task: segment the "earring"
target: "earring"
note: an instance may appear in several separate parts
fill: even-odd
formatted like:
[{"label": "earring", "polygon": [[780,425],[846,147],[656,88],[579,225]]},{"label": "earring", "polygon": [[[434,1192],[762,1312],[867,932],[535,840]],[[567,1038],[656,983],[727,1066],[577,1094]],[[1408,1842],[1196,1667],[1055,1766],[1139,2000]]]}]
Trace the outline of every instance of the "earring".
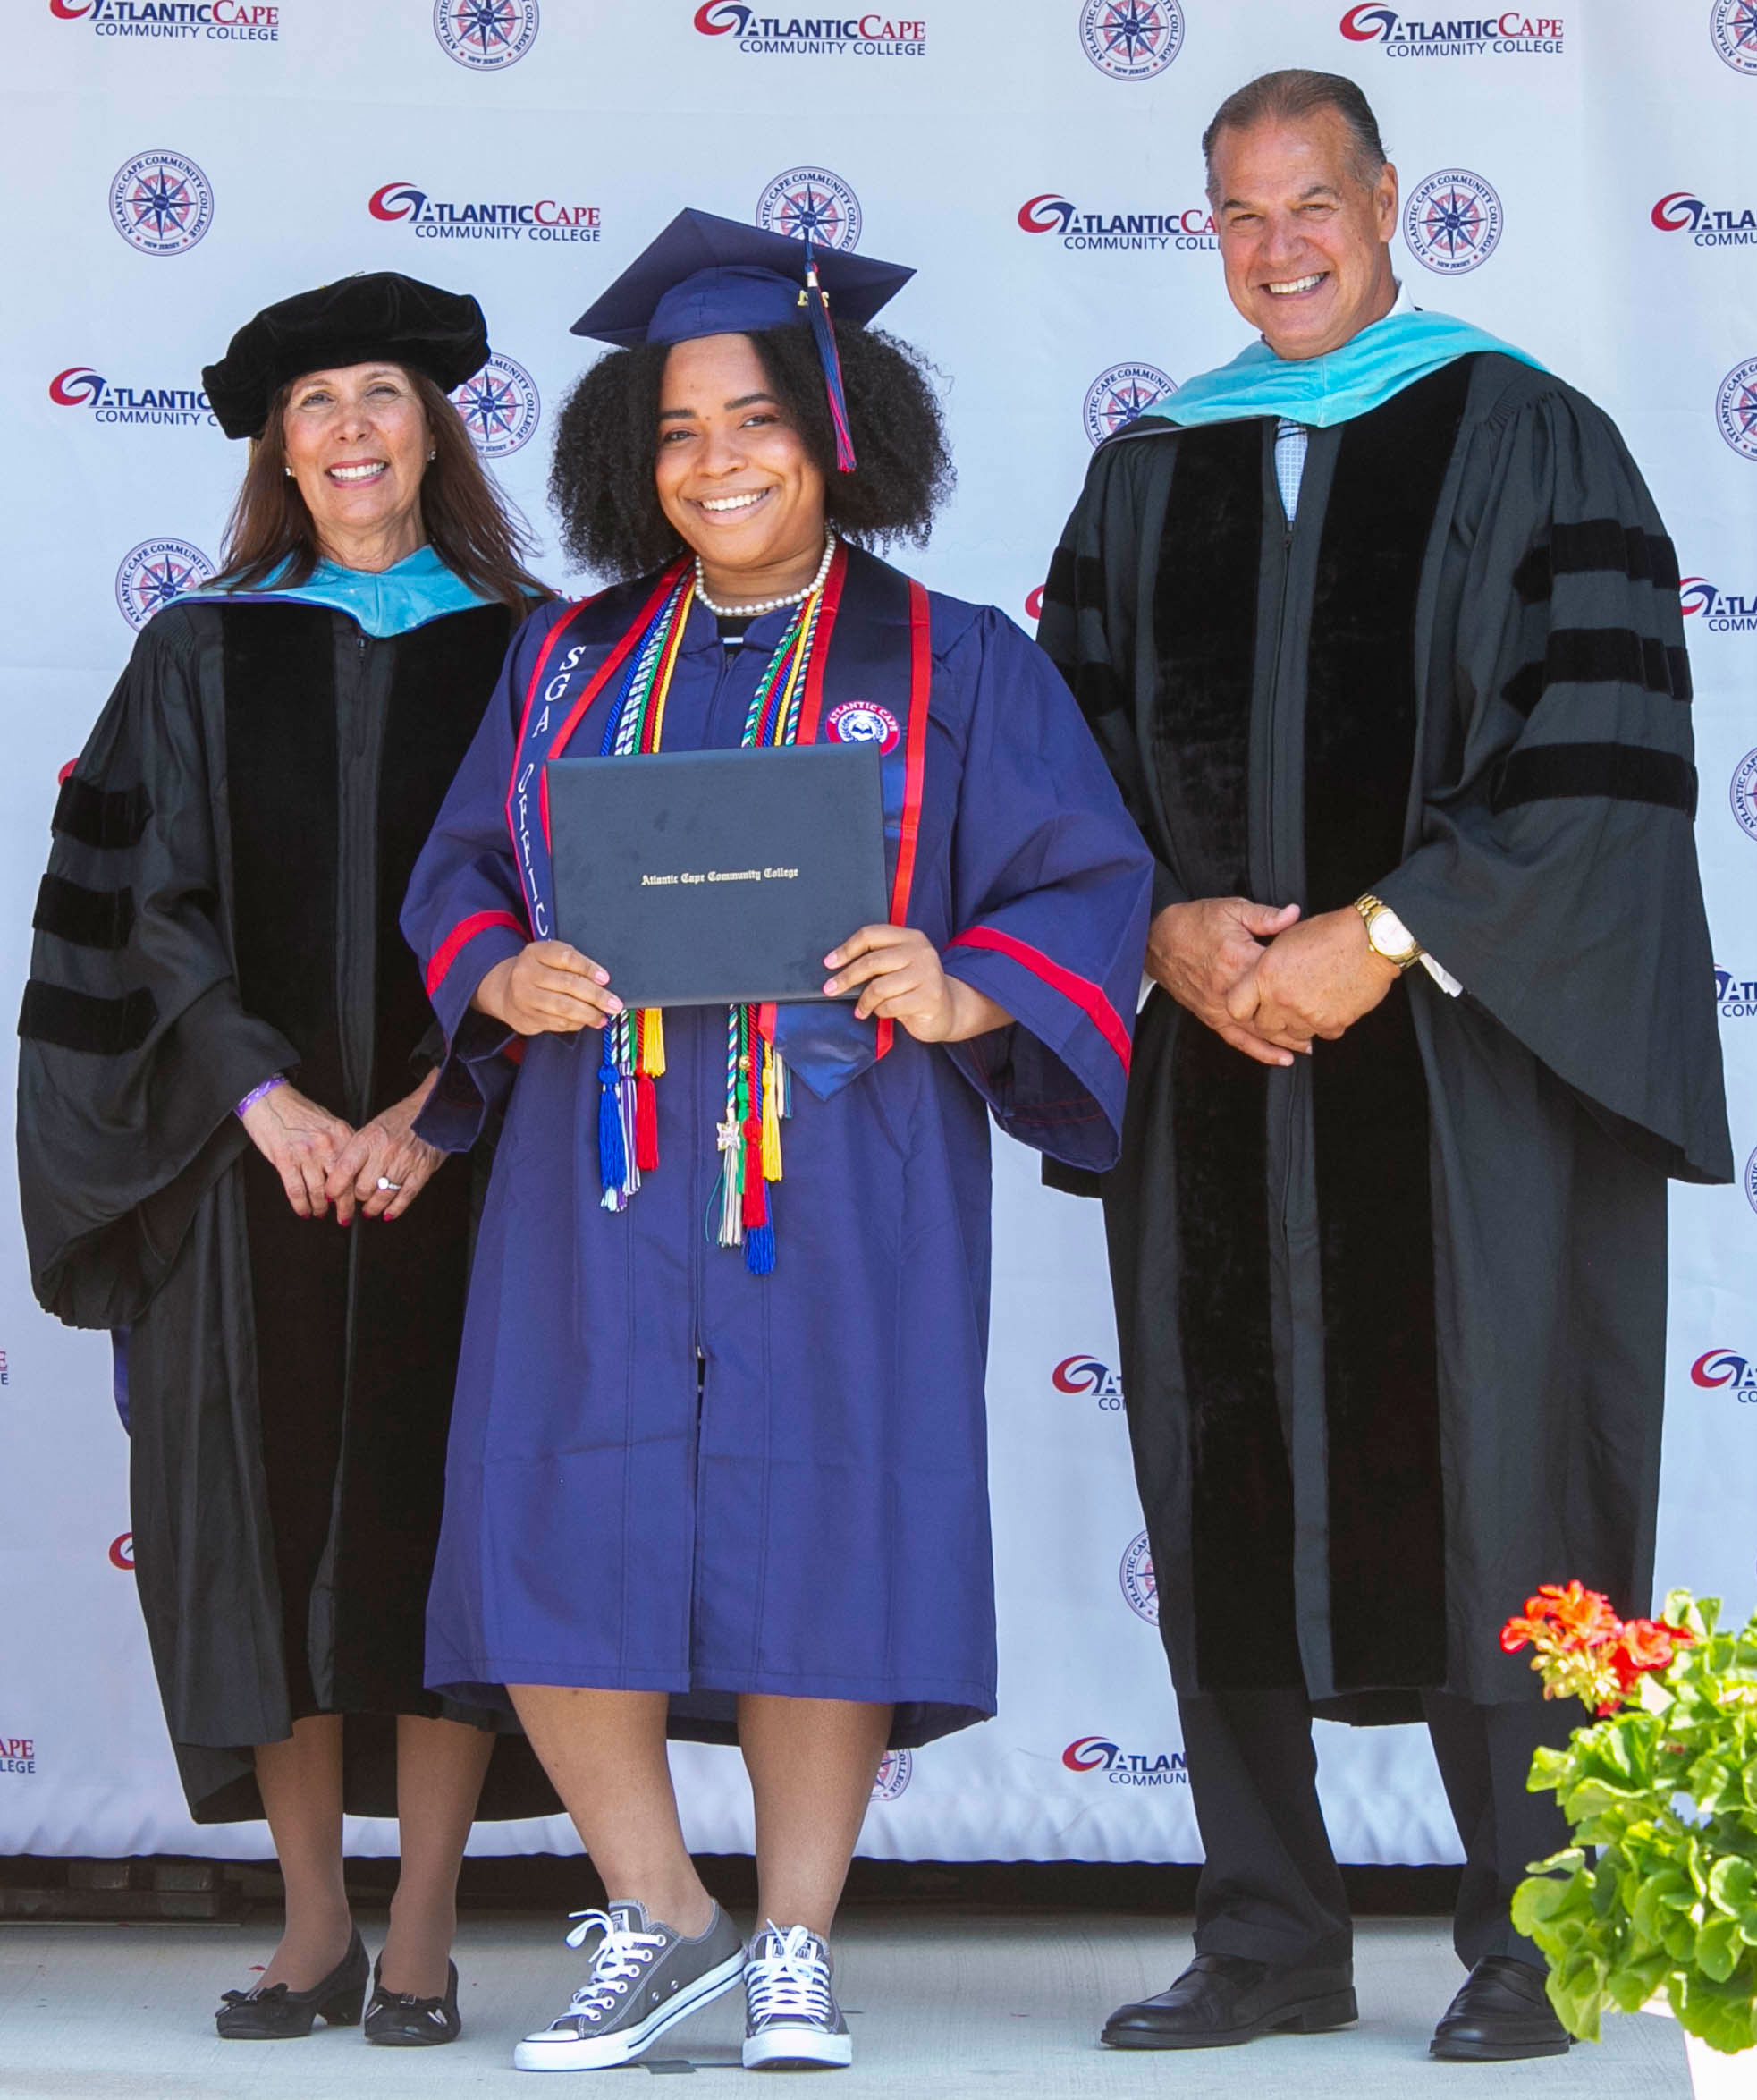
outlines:
[{"label": "earring", "polygon": [[294,476],[293,470],[290,465],[284,465],[283,471],[286,477],[292,479]]},{"label": "earring", "polygon": [[429,462],[434,461],[436,458],[436,447],[429,450],[427,457]]}]

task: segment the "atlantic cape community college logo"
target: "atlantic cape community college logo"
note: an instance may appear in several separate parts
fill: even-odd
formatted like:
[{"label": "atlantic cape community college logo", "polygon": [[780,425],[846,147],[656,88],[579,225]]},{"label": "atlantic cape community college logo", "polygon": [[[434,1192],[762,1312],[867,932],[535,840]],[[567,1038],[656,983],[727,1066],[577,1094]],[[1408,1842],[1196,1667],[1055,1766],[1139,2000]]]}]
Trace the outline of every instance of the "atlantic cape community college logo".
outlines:
[{"label": "atlantic cape community college logo", "polygon": [[1721,1019],[1757,1019],[1757,980],[1740,980],[1730,971],[1718,966],[1714,968],[1715,998],[1718,1015]]},{"label": "atlantic cape community college logo", "polygon": [[1480,267],[1499,243],[1502,228],[1502,209],[1499,197],[1489,182],[1468,170],[1449,169],[1429,175],[1411,191],[1404,210],[1405,240],[1413,256],[1428,269],[1442,275],[1459,275]]},{"label": "atlantic cape community college logo", "polygon": [[1090,1394],[1102,1411],[1119,1411],[1123,1406],[1122,1386],[1117,1373],[1095,1357],[1077,1354],[1058,1363],[1052,1373],[1052,1384],[1056,1392],[1069,1395]]},{"label": "atlantic cape community college logo", "polygon": [[89,366],[75,365],[55,375],[48,385],[49,399],[59,407],[88,411],[97,425],[151,425],[183,428],[217,427],[206,394],[196,388],[112,383]]},{"label": "atlantic cape community college logo", "polygon": [[694,12],[694,27],[703,36],[734,38],[738,51],[753,55],[924,57],[927,26],[925,18],[900,18],[877,10],[849,15],[768,15],[739,0],[705,0]]},{"label": "atlantic cape community college logo", "polygon": [[1754,1149],[1745,1164],[1743,1182],[1747,1199],[1753,1210],[1757,1212],[1757,1149]]},{"label": "atlantic cape community college logo", "polygon": [[1205,202],[1172,212],[1099,211],[1083,209],[1058,192],[1044,192],[1028,199],[1017,212],[1017,224],[1025,233],[1057,236],[1065,250],[1141,250],[1206,251],[1217,249],[1212,214]]},{"label": "atlantic cape community college logo", "polygon": [[433,21],[435,36],[442,49],[455,62],[474,71],[494,71],[513,64],[525,56],[536,38],[539,26],[538,0],[435,0]]},{"label": "atlantic cape community college logo", "polygon": [[599,242],[602,233],[601,207],[545,198],[532,201],[441,200],[406,181],[382,184],[367,199],[368,213],[378,222],[404,224],[419,238],[436,240],[529,241],[553,243]]},{"label": "atlantic cape community college logo", "polygon": [[29,1776],[37,1774],[37,1753],[35,1739],[0,1737],[0,1774],[10,1776]]},{"label": "atlantic cape community college logo", "polygon": [[1735,368],[1721,383],[1716,400],[1717,424],[1724,439],[1734,450],[1748,460],[1757,461],[1757,357],[1752,357]]},{"label": "atlantic cape community college logo", "polygon": [[1692,1383],[1702,1389],[1727,1389],[1743,1403],[1757,1404],[1757,1363],[1730,1351],[1712,1350],[1701,1356],[1691,1368]]},{"label": "atlantic cape community college logo", "polygon": [[1748,596],[1727,591],[1702,577],[1688,577],[1680,581],[1681,609],[1685,617],[1700,617],[1706,631],[1719,633],[1757,633],[1757,589]]},{"label": "atlantic cape community college logo", "polygon": [[912,1777],[912,1751],[904,1749],[887,1752],[881,1762],[870,1799],[874,1804],[893,1802],[908,1789]]},{"label": "atlantic cape community college logo", "polygon": [[158,257],[179,255],[196,246],[208,230],[214,213],[214,195],[207,177],[192,160],[170,150],[152,150],[135,155],[118,170],[110,185],[109,202],[113,223],[122,238],[145,255]]},{"label": "atlantic cape community college logo", "polygon": [[1729,791],[1733,814],[1740,826],[1753,841],[1757,841],[1757,748],[1745,754],[1735,768],[1730,783]]},{"label": "atlantic cape community college logo", "polygon": [[1087,390],[1082,412],[1088,438],[1094,446],[1126,426],[1146,409],[1176,390],[1176,382],[1157,368],[1146,363],[1125,362],[1110,367],[1101,373]]},{"label": "atlantic cape community college logo", "polygon": [[862,227],[862,210],[853,189],[840,176],[824,168],[806,166],[790,169],[777,176],[764,189],[756,207],[755,224],[760,228],[840,251],[857,249]]},{"label": "atlantic cape community college logo", "polygon": [[108,1549],[108,1558],[112,1566],[119,1571],[132,1573],[135,1569],[132,1531],[126,1531],[111,1541]]},{"label": "atlantic cape community college logo", "polygon": [[1176,0],[1084,0],[1079,17],[1079,38],[1087,56],[1098,69],[1115,80],[1132,81],[1149,79],[1164,71],[1178,55],[1185,35],[1184,18]]},{"label": "atlantic cape community college logo", "polygon": [[1689,191],[1668,192],[1655,202],[1650,213],[1651,224],[1662,233],[1687,232],[1697,247],[1745,247],[1757,245],[1757,211],[1751,207],[1712,207]]},{"label": "atlantic cape community college logo", "polygon": [[232,44],[271,44],[278,42],[283,5],[277,4],[249,4],[249,0],[48,0],[49,13],[59,21],[86,24],[96,37],[109,39],[145,39],[185,42],[196,39]]},{"label": "atlantic cape community college logo", "polygon": [[1710,15],[1710,37],[1719,55],[1735,71],[1757,77],[1757,0],[1713,0]]},{"label": "atlantic cape community college logo", "polygon": [[1144,1530],[1132,1540],[1123,1554],[1119,1572],[1122,1595],[1132,1611],[1147,1623],[1157,1626],[1160,1613],[1156,1579],[1147,1535]]},{"label": "atlantic cape community college logo", "polygon": [[1517,8],[1480,17],[1420,19],[1401,17],[1390,7],[1367,0],[1348,8],[1339,21],[1340,34],[1354,44],[1378,43],[1387,58],[1455,58],[1491,53],[1499,55],[1560,55],[1564,47],[1564,21],[1560,18],[1533,17]]},{"label": "atlantic cape community college logo", "polygon": [[140,543],[125,555],[116,573],[115,592],[118,606],[132,628],[142,629],[155,614],[190,589],[206,581],[215,572],[214,564],[199,548],[180,538],[162,538]]},{"label": "atlantic cape community college logo", "polygon": [[1128,1786],[1157,1787],[1188,1784],[1186,1757],[1184,1751],[1128,1751],[1106,1737],[1088,1736],[1072,1740],[1060,1755],[1063,1766],[1077,1774],[1102,1774],[1111,1783]]},{"label": "atlantic cape community college logo", "polygon": [[892,713],[877,702],[849,699],[832,708],[824,723],[825,733],[830,741],[849,745],[876,744],[883,754],[894,750],[900,740],[900,725]]},{"label": "atlantic cape community college logo", "polygon": [[450,394],[479,453],[487,458],[503,458],[519,451],[536,433],[540,419],[541,401],[533,377],[520,363],[501,353],[494,353],[481,368]]}]

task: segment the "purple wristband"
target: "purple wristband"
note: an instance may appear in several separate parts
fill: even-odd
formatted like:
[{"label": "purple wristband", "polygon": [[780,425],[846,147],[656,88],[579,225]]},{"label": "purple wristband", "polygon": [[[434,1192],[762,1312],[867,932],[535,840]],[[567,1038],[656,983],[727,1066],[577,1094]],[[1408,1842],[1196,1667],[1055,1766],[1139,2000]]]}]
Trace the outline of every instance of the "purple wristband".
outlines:
[{"label": "purple wristband", "polygon": [[233,1113],[241,1119],[252,1105],[275,1088],[287,1083],[285,1075],[277,1073],[258,1085],[236,1104]]}]

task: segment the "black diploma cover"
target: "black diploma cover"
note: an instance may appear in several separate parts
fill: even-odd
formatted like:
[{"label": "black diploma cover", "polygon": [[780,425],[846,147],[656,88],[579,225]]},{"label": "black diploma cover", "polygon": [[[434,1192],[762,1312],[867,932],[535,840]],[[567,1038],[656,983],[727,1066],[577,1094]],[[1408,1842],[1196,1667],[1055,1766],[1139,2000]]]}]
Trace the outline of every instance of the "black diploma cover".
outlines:
[{"label": "black diploma cover", "polygon": [[664,752],[632,757],[554,758],[545,767],[558,936],[607,970],[612,987],[629,1007],[823,1001],[824,956],[863,926],[888,919],[880,756],[876,745],[818,744],[778,749]]}]

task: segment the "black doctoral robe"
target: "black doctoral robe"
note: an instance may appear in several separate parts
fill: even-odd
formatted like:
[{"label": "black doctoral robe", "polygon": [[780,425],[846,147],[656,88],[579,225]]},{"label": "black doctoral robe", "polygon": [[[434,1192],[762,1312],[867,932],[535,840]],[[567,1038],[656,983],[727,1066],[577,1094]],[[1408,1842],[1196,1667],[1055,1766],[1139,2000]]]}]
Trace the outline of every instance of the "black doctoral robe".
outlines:
[{"label": "black doctoral robe", "polygon": [[[43,1306],[73,1325],[129,1329],[131,1504],[138,1585],[171,1735],[194,1818],[229,1821],[261,1814],[248,1746],[284,1739],[300,1713],[345,1712],[345,1805],[353,1814],[394,1814],[393,1715],[454,1713],[423,1690],[423,1616],[439,1517],[472,1216],[472,1163],[451,1162],[395,1224],[299,1219],[232,1111],[246,1092],[277,1070],[355,1126],[411,1091],[432,1012],[396,919],[411,868],[493,688],[512,622],[499,606],[449,614],[387,640],[318,604],[173,605],[152,620],[59,797],[21,1024],[18,1156],[32,1283]],[[521,1738],[498,1746],[481,1814],[536,1814],[555,1806]]]},{"label": "black doctoral robe", "polygon": [[1102,447],[1052,564],[1040,639],[1071,683],[1158,861],[1154,904],[1230,893],[1322,913],[1375,891],[1466,988],[1453,999],[1417,968],[1342,1038],[1283,1071],[1249,1062],[1155,988],[1138,1022],[1122,1163],[1103,1182],[1126,1394],[1174,1681],[1183,1690],[1302,1687],[1333,1717],[1413,1720],[1421,1687],[1487,1702],[1537,1697],[1537,1679],[1498,1647],[1498,1628],[1539,1581],[1579,1577],[1630,1613],[1648,1605],[1660,1459],[1666,1292],[1666,1179],[1724,1181],[1732,1171],[1692,823],[1696,795],[1675,554],[1637,471],[1609,419],[1558,379],[1493,353],[1461,359],[1350,422],[1313,434],[1291,529],[1274,481],[1272,419],[1181,430],[1148,420]]}]

